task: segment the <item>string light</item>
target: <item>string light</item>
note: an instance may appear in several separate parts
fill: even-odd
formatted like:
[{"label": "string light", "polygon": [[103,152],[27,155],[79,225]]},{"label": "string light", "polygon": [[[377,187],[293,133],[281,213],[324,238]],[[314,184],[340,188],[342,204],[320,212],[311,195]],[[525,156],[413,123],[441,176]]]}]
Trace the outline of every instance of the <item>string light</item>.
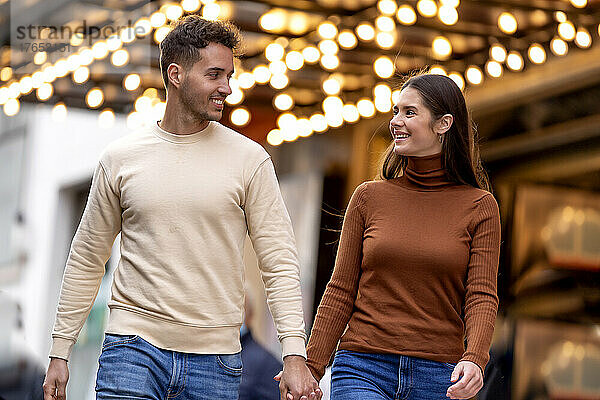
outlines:
[{"label": "string light", "polygon": [[445,75],[447,74],[445,70],[442,66],[437,65],[430,67],[429,72],[430,74]]},{"label": "string light", "polygon": [[106,39],[106,44],[109,51],[114,51],[122,47],[123,41],[115,34],[113,34]]},{"label": "string light", "polygon": [[335,55],[330,55],[326,54],[321,57],[320,62],[321,66],[326,69],[328,70],[332,70],[336,69],[339,65],[339,58]]},{"label": "string light", "polygon": [[586,7],[587,4],[587,0],[570,0],[570,2],[574,7],[578,8],[582,8]]},{"label": "string light", "polygon": [[339,49],[335,41],[326,39],[328,40],[323,40],[319,42],[318,46],[320,51],[325,55],[333,55],[337,54]]},{"label": "string light", "polygon": [[302,54],[298,51],[291,51],[286,55],[285,62],[287,66],[288,69],[293,70],[298,70],[302,68],[304,64],[304,58]]},{"label": "string light", "polygon": [[274,75],[280,75],[285,74],[287,70],[287,66],[285,62],[278,60],[271,62],[268,67],[269,71]]},{"label": "string light", "polygon": [[232,92],[227,96],[225,100],[228,104],[232,105],[236,105],[241,103],[244,99],[244,95],[242,91],[238,88],[234,89],[232,87]]},{"label": "string light", "polygon": [[251,116],[249,111],[245,108],[244,107],[240,107],[233,110],[232,111],[230,115],[230,120],[234,125],[242,127],[247,125],[250,121]]},{"label": "string light", "polygon": [[202,10],[202,17],[208,20],[216,20],[218,19],[221,12],[221,8],[220,5],[215,2],[216,3],[211,3],[205,4],[205,5]]},{"label": "string light", "polygon": [[315,63],[319,60],[320,56],[320,52],[319,51],[316,47],[312,46],[307,46],[302,50],[302,54],[304,58],[304,60],[308,63]]},{"label": "string light", "polygon": [[568,50],[568,45],[565,41],[558,37],[555,37],[551,40],[550,45],[551,50],[555,55],[559,56],[563,56],[567,54]]},{"label": "string light", "polygon": [[161,12],[156,12],[150,15],[150,23],[152,27],[157,28],[161,27],[162,26],[167,22],[167,18],[166,15]]},{"label": "string light", "polygon": [[447,6],[451,7],[456,8],[459,6],[460,2],[460,0],[440,0],[440,2],[443,6]]},{"label": "string light", "polygon": [[274,89],[278,89],[279,90],[284,88],[288,86],[289,82],[289,78],[284,74],[276,74],[271,76],[269,83]]},{"label": "string light", "polygon": [[416,12],[414,10],[410,5],[406,4],[399,7],[396,16],[399,22],[405,25],[412,25],[416,22],[417,18]]},{"label": "string light", "polygon": [[285,27],[287,16],[286,12],[280,9],[274,9],[262,15],[259,19],[259,24],[262,29],[269,32],[281,32]]},{"label": "string light", "polygon": [[357,103],[357,108],[360,115],[365,118],[370,118],[374,116],[376,111],[373,102],[369,99],[365,98],[361,98]]},{"label": "string light", "polygon": [[281,133],[281,131],[277,129],[272,129],[267,135],[267,141],[270,145],[275,146],[277,146],[284,142]]},{"label": "string light", "polygon": [[361,23],[356,27],[356,31],[357,35],[361,40],[366,41],[370,41],[374,39],[375,35],[375,30],[371,24],[367,23]]},{"label": "string light", "polygon": [[342,30],[338,36],[338,42],[342,48],[346,50],[350,50],[356,47],[358,42],[356,37],[352,31],[348,30]]},{"label": "string light", "polygon": [[49,83],[43,83],[36,91],[36,96],[40,101],[44,101],[49,99],[52,96],[53,92],[53,86]]},{"label": "string light", "polygon": [[498,25],[501,31],[507,34],[511,34],[515,33],[518,27],[516,19],[511,13],[507,12],[500,13],[498,20]]},{"label": "string light", "polygon": [[43,64],[47,59],[47,53],[44,51],[40,52],[37,52],[34,56],[34,64],[39,65]]},{"label": "string light", "polygon": [[86,66],[82,66],[75,70],[72,75],[72,78],[75,83],[81,84],[87,81],[90,75],[90,71]]},{"label": "string light", "polygon": [[483,79],[483,74],[480,68],[476,66],[470,66],[466,71],[465,75],[470,84],[477,85],[478,85],[482,83]]},{"label": "string light", "polygon": [[388,49],[392,47],[394,47],[393,46],[395,42],[395,38],[391,33],[387,32],[379,32],[376,37],[376,41],[377,45],[383,49]]},{"label": "string light", "polygon": [[286,111],[290,109],[294,106],[294,102],[292,97],[288,94],[284,93],[283,93],[276,95],[273,101],[274,105],[277,109],[282,111]]},{"label": "string light", "polygon": [[502,74],[503,70],[502,69],[502,65],[498,62],[493,60],[489,60],[486,64],[485,68],[488,75],[494,78],[498,78],[503,75]]},{"label": "string light", "polygon": [[444,5],[439,8],[438,13],[438,17],[443,24],[448,25],[453,25],[457,23],[458,19],[458,13],[456,9],[452,7],[447,5]]},{"label": "string light", "polygon": [[341,89],[341,87],[340,82],[336,79],[332,78],[328,78],[323,82],[322,87],[323,91],[328,95],[335,95],[339,93]]},{"label": "string light", "polygon": [[562,11],[555,11],[554,16],[555,20],[560,23],[565,22],[567,21],[567,17],[565,13]]},{"label": "string light", "polygon": [[115,120],[115,115],[111,108],[107,108],[98,114],[98,124],[101,128],[106,129],[107,129],[111,128],[114,124]]},{"label": "string light", "polygon": [[450,72],[448,75],[449,78],[453,80],[460,89],[460,90],[464,90],[465,84],[464,80],[462,76],[462,75],[457,72]]},{"label": "string light", "polygon": [[323,115],[319,113],[314,113],[309,119],[310,125],[311,123],[311,128],[316,132],[323,132],[327,130],[328,128],[327,121],[324,115]]},{"label": "string light", "polygon": [[178,19],[182,16],[184,11],[181,6],[175,4],[167,7],[166,10],[165,14],[168,20],[174,21]]},{"label": "string light", "polygon": [[137,89],[139,87],[141,83],[141,79],[139,75],[134,73],[126,75],[126,76],[123,81],[123,85],[125,89],[129,91],[133,91]]},{"label": "string light", "polygon": [[87,105],[91,108],[96,108],[100,106],[103,102],[104,100],[104,96],[102,90],[99,88],[93,88],[87,93],[86,97],[86,101]]},{"label": "string light", "polygon": [[388,78],[392,76],[395,68],[394,64],[390,58],[386,56],[381,56],[374,62],[373,67],[375,72],[379,77],[384,78]]},{"label": "string light", "polygon": [[115,51],[111,56],[111,63],[117,67],[119,67],[123,66],[127,64],[129,60],[129,54],[126,49],[122,49]]},{"label": "string light", "polygon": [[437,7],[436,3],[432,0],[419,0],[417,4],[417,9],[420,14],[425,17],[433,17],[436,15],[437,11]]},{"label": "string light", "polygon": [[304,137],[305,138],[311,135],[312,135],[313,131],[310,121],[306,118],[298,118],[296,122],[296,128],[298,132],[298,136],[300,137]]},{"label": "string light", "polygon": [[321,38],[326,39],[334,39],[338,33],[338,29],[337,28],[333,23],[329,22],[323,22],[318,26],[317,31]]},{"label": "string light", "polygon": [[165,26],[162,26],[155,30],[154,37],[155,42],[159,45],[166,36],[167,36],[171,29]]},{"label": "string light", "polygon": [[356,122],[360,119],[360,115],[356,106],[352,104],[347,104],[343,106],[342,113],[342,118],[346,121],[350,123],[352,123]]},{"label": "string light", "polygon": [[567,41],[570,41],[574,39],[576,35],[576,31],[574,26],[570,21],[567,21],[560,23],[558,27],[558,33],[561,38]]},{"label": "string light", "polygon": [[451,44],[448,39],[442,36],[438,36],[433,40],[432,44],[432,48],[435,55],[439,58],[444,59],[450,56],[452,52],[452,48]]},{"label": "string light", "polygon": [[388,15],[392,15],[396,12],[397,6],[395,1],[391,0],[380,0],[378,3],[378,10],[383,14]]},{"label": "string light", "polygon": [[96,43],[92,46],[92,50],[94,58],[99,60],[104,58],[108,55],[109,49],[108,51],[108,47],[105,42],[101,41]]},{"label": "string light", "polygon": [[17,114],[19,112],[20,108],[20,103],[17,99],[11,98],[4,103],[3,109],[4,113],[8,116],[13,116]]},{"label": "string light", "polygon": [[281,60],[283,57],[285,52],[284,47],[277,43],[270,43],[265,49],[265,56],[268,60],[272,62],[274,61]]},{"label": "string light", "polygon": [[254,76],[255,81],[260,84],[264,84],[268,82],[271,76],[271,72],[267,66],[263,65],[259,65],[254,68],[252,72]]},{"label": "string light", "polygon": [[524,62],[522,57],[519,53],[515,51],[511,51],[508,55],[506,61],[509,68],[514,71],[520,71],[522,70],[524,66]]},{"label": "string light", "polygon": [[591,36],[588,31],[584,28],[579,28],[577,31],[575,39],[575,44],[581,48],[589,48],[591,45],[592,40]]},{"label": "string light", "polygon": [[33,85],[32,78],[29,76],[24,76],[19,82],[19,87],[21,94],[25,95],[30,93],[33,89]]},{"label": "string light", "polygon": [[60,102],[53,107],[51,114],[52,120],[59,123],[65,121],[67,117],[67,109],[64,103]]},{"label": "string light", "polygon": [[503,63],[506,59],[507,55],[507,51],[503,45],[497,43],[491,46],[490,49],[489,53],[491,58],[495,61],[499,63]]},{"label": "string light", "polygon": [[238,79],[239,87],[243,89],[251,89],[255,84],[255,79],[253,74],[249,72],[242,72],[238,77]]},{"label": "string light", "polygon": [[395,30],[395,23],[393,19],[387,16],[380,16],[375,20],[375,24],[377,28],[381,31],[388,32]]},{"label": "string light", "polygon": [[529,47],[528,52],[528,56],[531,61],[536,64],[541,64],[545,62],[546,58],[546,53],[544,49],[540,44],[534,43]]}]

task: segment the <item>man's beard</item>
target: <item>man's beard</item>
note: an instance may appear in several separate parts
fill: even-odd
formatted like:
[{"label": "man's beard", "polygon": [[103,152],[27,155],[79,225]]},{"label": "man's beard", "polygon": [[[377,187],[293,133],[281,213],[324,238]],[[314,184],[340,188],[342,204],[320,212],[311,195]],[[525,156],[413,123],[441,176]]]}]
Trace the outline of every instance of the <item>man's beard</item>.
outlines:
[{"label": "man's beard", "polygon": [[221,116],[217,117],[218,118],[211,117],[206,109],[200,109],[198,106],[198,99],[193,96],[187,85],[185,80],[181,84],[180,97],[181,101],[187,112],[193,116],[196,119],[200,121],[216,121],[220,120]]}]

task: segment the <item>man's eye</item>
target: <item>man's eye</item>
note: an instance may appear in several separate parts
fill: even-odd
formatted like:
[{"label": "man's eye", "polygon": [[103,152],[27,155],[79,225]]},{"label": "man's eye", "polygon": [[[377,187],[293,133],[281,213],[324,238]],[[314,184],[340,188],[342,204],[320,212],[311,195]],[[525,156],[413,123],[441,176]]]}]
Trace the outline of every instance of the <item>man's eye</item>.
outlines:
[{"label": "man's eye", "polygon": [[415,114],[413,110],[409,110],[405,113],[408,115],[413,115]]}]

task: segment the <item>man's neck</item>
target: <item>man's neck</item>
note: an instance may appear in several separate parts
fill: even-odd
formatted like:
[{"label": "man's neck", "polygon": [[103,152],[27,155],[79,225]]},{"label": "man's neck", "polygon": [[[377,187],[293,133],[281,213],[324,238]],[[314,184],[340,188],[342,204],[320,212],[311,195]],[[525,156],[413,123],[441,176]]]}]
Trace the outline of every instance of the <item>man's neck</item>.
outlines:
[{"label": "man's neck", "polygon": [[171,102],[167,101],[165,113],[162,119],[159,123],[160,128],[170,133],[182,135],[192,134],[200,131],[204,129],[208,126],[209,122],[208,120],[200,120],[182,111],[184,107],[175,105]]}]

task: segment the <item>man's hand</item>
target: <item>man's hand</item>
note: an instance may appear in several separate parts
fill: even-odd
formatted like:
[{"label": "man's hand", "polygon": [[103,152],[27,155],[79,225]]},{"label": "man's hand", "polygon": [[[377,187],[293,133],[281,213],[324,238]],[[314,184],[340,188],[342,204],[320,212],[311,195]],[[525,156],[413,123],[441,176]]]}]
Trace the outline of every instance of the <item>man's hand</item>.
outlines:
[{"label": "man's hand", "polygon": [[[460,361],[455,367],[451,377],[451,381],[456,383],[448,388],[446,396],[452,399],[469,399],[475,396],[483,386],[483,379],[481,370],[477,364],[469,361]],[[456,381],[462,376],[462,377],[457,383]]]},{"label": "man's hand", "polygon": [[66,400],[66,387],[69,376],[67,361],[59,358],[51,358],[50,364],[49,364],[43,387],[44,400]]},{"label": "man's hand", "polygon": [[319,388],[318,383],[313,377],[307,366],[304,358],[300,356],[291,355],[284,358],[284,370],[274,377],[275,380],[280,381],[280,400],[320,400],[322,396],[322,392]]}]

